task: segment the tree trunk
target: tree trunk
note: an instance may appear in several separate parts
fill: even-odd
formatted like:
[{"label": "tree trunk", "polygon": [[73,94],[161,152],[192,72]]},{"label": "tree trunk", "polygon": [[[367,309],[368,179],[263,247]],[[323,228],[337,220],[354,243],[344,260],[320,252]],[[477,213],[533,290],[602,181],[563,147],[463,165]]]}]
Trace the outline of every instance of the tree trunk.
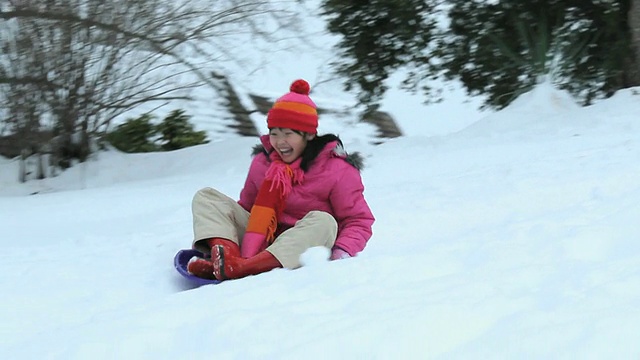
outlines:
[{"label": "tree trunk", "polygon": [[42,179],[46,178],[46,176],[43,156],[42,152],[40,152],[36,155],[38,157],[37,158],[36,178],[41,180]]},{"label": "tree trunk", "polygon": [[630,34],[632,54],[630,63],[628,67],[628,75],[629,86],[640,86],[640,0],[631,0],[631,6],[628,15],[628,19]]},{"label": "tree trunk", "polygon": [[20,183],[25,183],[27,180],[27,169],[26,160],[28,155],[26,154],[28,153],[26,149],[22,149],[20,158],[19,167],[19,179]]}]

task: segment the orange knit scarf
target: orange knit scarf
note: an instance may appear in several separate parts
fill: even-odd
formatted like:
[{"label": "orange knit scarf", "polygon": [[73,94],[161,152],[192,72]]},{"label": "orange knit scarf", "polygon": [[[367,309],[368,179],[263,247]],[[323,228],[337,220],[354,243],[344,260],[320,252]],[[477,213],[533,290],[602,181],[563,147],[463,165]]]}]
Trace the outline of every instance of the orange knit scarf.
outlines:
[{"label": "orange knit scarf", "polygon": [[287,197],[291,191],[294,184],[301,184],[304,177],[304,173],[300,166],[301,158],[290,164],[284,163],[275,150],[270,155],[271,163],[265,174],[265,178],[262,183],[259,190],[254,204],[251,209],[246,232],[259,234],[263,236],[268,244],[272,244],[274,240],[278,224],[278,219],[284,210]]}]

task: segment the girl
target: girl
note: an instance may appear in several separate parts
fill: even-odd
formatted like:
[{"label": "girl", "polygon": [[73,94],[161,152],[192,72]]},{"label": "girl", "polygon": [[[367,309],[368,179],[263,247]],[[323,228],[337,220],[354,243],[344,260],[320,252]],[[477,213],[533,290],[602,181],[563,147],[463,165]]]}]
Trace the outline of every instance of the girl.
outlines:
[{"label": "girl", "polygon": [[301,266],[299,258],[309,247],[322,246],[331,249],[331,260],[351,257],[363,250],[372,233],[373,216],[363,194],[364,188],[360,175],[361,160],[358,154],[348,155],[343,151],[341,141],[334,135],[317,136],[318,115],[316,106],[309,96],[309,84],[303,80],[295,80],[290,88],[290,92],[279,98],[267,115],[268,134],[260,138],[262,145],[257,148],[238,202],[211,188],[198,190],[193,200],[194,248],[211,255],[210,259],[194,257],[188,264],[187,270],[198,277],[221,280],[234,279],[257,274],[281,267],[293,269]]}]

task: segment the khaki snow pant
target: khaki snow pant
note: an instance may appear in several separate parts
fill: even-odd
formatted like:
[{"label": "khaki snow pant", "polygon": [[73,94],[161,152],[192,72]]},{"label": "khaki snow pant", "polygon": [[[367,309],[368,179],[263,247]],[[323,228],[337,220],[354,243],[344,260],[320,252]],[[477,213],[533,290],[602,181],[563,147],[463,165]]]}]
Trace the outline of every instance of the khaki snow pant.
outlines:
[{"label": "khaki snow pant", "polygon": [[[192,206],[194,233],[193,248],[205,252],[209,252],[209,247],[204,240],[215,237],[227,239],[241,245],[250,214],[233,199],[212,188],[203,188],[196,193],[193,199]],[[273,244],[266,249],[281,263],[283,267],[292,269],[300,267],[300,257],[308,248],[322,246],[332,249],[337,236],[337,221],[329,214],[322,211],[310,211],[291,228],[285,231],[276,238]]]}]

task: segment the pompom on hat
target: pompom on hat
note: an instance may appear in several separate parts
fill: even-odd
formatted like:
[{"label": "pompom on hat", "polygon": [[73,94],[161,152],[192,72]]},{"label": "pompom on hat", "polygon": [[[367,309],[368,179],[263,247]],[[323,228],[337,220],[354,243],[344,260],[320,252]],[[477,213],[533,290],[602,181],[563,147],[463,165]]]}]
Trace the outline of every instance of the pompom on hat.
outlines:
[{"label": "pompom on hat", "polygon": [[277,99],[273,106],[269,111],[267,117],[267,124],[269,129],[274,128],[288,128],[312,134],[317,134],[318,121],[317,106],[309,97],[310,87],[307,81],[300,79],[293,81],[290,87],[290,92]]}]

